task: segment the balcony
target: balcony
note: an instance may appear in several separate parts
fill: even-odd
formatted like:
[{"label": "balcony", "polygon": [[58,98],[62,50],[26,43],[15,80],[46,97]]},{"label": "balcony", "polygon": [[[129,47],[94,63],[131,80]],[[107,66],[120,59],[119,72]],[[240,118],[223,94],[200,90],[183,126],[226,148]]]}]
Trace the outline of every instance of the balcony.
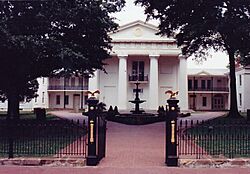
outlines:
[{"label": "balcony", "polygon": [[143,83],[147,83],[148,81],[148,75],[129,75],[129,82],[133,82],[131,83],[138,81]]},{"label": "balcony", "polygon": [[48,86],[48,90],[56,90],[60,91],[69,90],[73,90],[71,91],[75,90],[79,91],[84,90],[88,90],[88,86],[68,86],[59,85],[55,86]]},{"label": "balcony", "polygon": [[191,89],[189,86],[188,91],[205,91],[209,92],[216,91],[225,92],[229,92],[229,88],[227,87],[218,87],[204,88],[199,87],[197,88],[192,87]]}]

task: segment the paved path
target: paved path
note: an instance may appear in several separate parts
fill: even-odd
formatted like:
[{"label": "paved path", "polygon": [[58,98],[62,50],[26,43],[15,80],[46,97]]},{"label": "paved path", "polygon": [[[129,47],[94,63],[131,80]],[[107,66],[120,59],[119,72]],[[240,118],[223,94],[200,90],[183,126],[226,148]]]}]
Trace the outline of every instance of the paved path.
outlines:
[{"label": "paved path", "polygon": [[195,113],[191,113],[191,116],[182,118],[179,118],[179,120],[193,120],[195,121],[198,120],[200,121],[205,120],[203,121],[215,118],[226,114],[228,112],[193,112]]},{"label": "paved path", "polygon": [[108,122],[107,139],[107,146],[106,157],[101,161],[100,166],[103,167],[133,167],[156,166],[164,166],[164,158],[165,154],[164,150],[165,144],[165,124],[162,122],[148,125],[140,126],[126,125],[112,122]]},{"label": "paved path", "polygon": [[63,119],[72,120],[75,122],[77,122],[79,120],[80,123],[84,123],[82,122],[85,121],[87,125],[88,117],[83,115],[81,114],[83,113],[74,113],[73,111],[69,110],[63,110],[61,111],[50,111],[49,114],[51,114]]}]

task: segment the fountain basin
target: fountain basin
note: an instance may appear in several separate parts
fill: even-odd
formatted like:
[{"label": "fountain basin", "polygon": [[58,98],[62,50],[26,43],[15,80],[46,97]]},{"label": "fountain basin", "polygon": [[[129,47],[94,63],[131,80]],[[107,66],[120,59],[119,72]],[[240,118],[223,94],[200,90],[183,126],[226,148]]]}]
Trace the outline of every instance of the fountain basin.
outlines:
[{"label": "fountain basin", "polygon": [[107,120],[119,123],[130,125],[142,125],[151,124],[153,123],[165,121],[166,117],[165,116],[151,113],[134,114],[128,113],[121,113],[123,114],[119,114],[112,116],[108,117]]}]

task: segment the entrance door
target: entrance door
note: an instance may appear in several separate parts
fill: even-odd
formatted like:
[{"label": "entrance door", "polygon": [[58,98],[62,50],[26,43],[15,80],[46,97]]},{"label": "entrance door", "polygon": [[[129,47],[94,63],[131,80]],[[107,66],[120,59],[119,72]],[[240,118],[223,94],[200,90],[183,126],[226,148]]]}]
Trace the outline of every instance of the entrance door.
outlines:
[{"label": "entrance door", "polygon": [[133,80],[136,81],[136,80],[140,81],[144,81],[144,61],[133,61],[132,66],[132,72]]},{"label": "entrance door", "polygon": [[74,94],[73,97],[73,108],[75,112],[79,112],[80,104],[80,95],[78,94]]},{"label": "entrance door", "polygon": [[216,110],[224,110],[225,109],[224,106],[224,99],[222,95],[215,95],[213,99],[213,109]]}]

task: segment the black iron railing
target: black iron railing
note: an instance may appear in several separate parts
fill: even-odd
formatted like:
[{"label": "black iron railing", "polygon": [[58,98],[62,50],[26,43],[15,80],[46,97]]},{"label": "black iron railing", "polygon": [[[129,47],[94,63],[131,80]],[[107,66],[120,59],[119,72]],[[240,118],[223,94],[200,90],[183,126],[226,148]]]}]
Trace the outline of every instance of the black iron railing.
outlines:
[{"label": "black iron railing", "polygon": [[129,75],[129,81],[148,81],[148,75]]},{"label": "black iron railing", "polygon": [[16,122],[0,121],[0,156],[5,157],[13,157],[28,156],[33,157],[37,156],[41,157],[45,157],[49,156],[54,157],[68,157],[73,156],[86,157],[86,136],[87,132],[85,124],[69,122],[70,121],[55,120],[47,122],[37,122],[25,120],[21,122]]},{"label": "black iron railing", "polygon": [[206,122],[200,121],[191,121],[179,122],[177,133],[178,143],[178,153],[180,158],[194,158],[198,159],[203,158],[229,158],[246,157],[250,157],[250,122],[245,121],[239,121],[233,120],[230,122],[218,122],[210,121]]},{"label": "black iron railing", "polygon": [[48,86],[48,90],[88,90],[88,86],[66,86],[60,85],[54,86],[50,85],[52,86]]},{"label": "black iron railing", "polygon": [[188,91],[223,91],[228,92],[229,90],[229,88],[227,87],[218,87],[204,88],[200,87],[196,88],[192,87],[191,89],[189,86]]}]

